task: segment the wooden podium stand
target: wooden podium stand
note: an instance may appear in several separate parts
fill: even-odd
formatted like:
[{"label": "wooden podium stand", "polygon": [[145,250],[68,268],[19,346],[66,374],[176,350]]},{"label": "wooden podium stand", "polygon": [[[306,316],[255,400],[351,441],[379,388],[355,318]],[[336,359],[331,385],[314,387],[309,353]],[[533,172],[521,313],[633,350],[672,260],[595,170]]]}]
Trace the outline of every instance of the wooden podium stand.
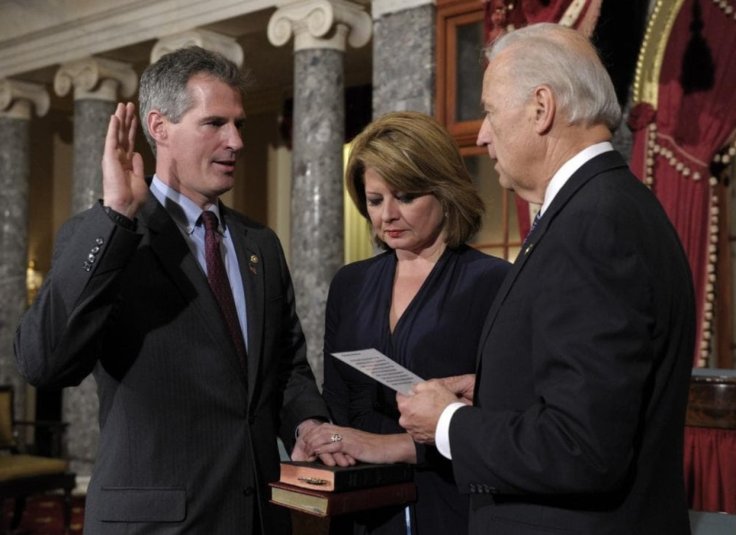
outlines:
[{"label": "wooden podium stand", "polygon": [[337,535],[352,534],[352,529],[349,516],[319,517],[291,509],[292,531],[293,535]]}]

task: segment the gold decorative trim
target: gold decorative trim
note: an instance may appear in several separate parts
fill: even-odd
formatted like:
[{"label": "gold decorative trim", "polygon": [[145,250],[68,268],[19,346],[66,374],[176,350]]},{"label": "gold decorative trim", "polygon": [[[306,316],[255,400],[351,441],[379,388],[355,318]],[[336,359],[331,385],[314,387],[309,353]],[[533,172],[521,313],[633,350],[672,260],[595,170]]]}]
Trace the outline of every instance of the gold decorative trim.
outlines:
[{"label": "gold decorative trim", "polygon": [[635,104],[642,102],[648,103],[656,109],[658,102],[659,80],[663,59],[671,31],[684,0],[657,0],[652,11],[647,28],[645,32],[637,61],[633,90],[633,99]]},{"label": "gold decorative trim", "polygon": [[703,178],[700,171],[694,169],[702,169],[708,167],[706,163],[695,158],[690,155],[678,146],[675,140],[658,132],[656,123],[652,123],[647,126],[646,155],[644,177],[643,182],[651,188],[654,183],[654,164],[656,158],[661,158],[666,162],[685,178],[688,178],[694,181],[698,181]]},{"label": "gold decorative trim", "polygon": [[700,345],[698,349],[698,367],[707,367],[710,354],[711,341],[713,330],[713,312],[715,305],[716,266],[718,250],[719,226],[719,202],[716,190],[717,179],[711,175],[709,182],[709,193],[708,236],[708,251],[706,263],[705,284],[705,295],[701,325],[701,332]]},{"label": "gold decorative trim", "polygon": [[[707,367],[709,363],[710,350],[713,327],[712,323],[714,315],[718,252],[720,217],[719,199],[716,189],[720,178],[712,175],[709,178],[709,197],[708,230],[706,264],[705,299],[701,326],[702,334],[698,349],[698,367]],[[736,138],[723,148],[713,157],[713,162],[725,165],[729,165],[736,155]]]}]

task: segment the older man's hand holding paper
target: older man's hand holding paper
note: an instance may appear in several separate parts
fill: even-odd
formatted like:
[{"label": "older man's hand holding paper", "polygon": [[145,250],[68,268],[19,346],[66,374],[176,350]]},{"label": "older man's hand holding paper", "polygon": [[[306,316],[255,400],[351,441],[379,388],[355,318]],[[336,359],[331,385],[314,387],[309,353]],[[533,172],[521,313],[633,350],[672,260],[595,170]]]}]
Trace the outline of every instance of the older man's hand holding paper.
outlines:
[{"label": "older man's hand holding paper", "polygon": [[404,367],[374,349],[366,349],[357,351],[334,353],[333,356],[378,381],[397,392],[397,402],[402,415],[398,423],[406,429],[415,441],[422,443],[434,443],[437,424],[444,410],[453,403],[472,405],[475,380],[475,374],[469,374],[425,381]]},{"label": "older man's hand holding paper", "polygon": [[456,401],[459,401],[467,405],[472,405],[475,385],[475,374],[463,374],[465,375],[454,376],[436,379],[438,382],[447,389],[454,393],[457,398]]},{"label": "older man's hand holding paper", "polygon": [[[399,423],[412,437],[416,442],[430,444],[434,444],[437,428],[441,423],[441,419],[447,408],[453,406],[453,412],[464,405],[472,405],[475,375],[471,374],[431,380],[413,385],[409,395],[396,394],[397,402],[401,415]],[[441,452],[446,448],[439,447]]]}]

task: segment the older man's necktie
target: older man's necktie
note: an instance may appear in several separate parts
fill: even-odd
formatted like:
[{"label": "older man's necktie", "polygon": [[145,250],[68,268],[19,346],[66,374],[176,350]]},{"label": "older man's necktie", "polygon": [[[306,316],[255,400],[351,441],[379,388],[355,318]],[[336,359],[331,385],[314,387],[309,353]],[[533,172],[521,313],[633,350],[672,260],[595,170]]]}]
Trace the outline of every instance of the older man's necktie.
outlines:
[{"label": "older man's necktie", "polygon": [[220,250],[220,236],[218,232],[218,217],[212,212],[205,210],[202,214],[202,219],[205,229],[205,254],[208,282],[219,304],[224,319],[240,360],[241,365],[244,371],[246,370],[246,352],[243,335],[238,318],[231,288]]},{"label": "older man's necktie", "polygon": [[530,237],[541,218],[541,212],[538,211],[535,216],[533,220],[529,230],[522,244],[522,250],[524,254],[528,254],[530,252],[533,245],[529,241]]},{"label": "older man's necktie", "polygon": [[533,220],[531,227],[529,231],[529,234],[533,231],[536,226],[541,218],[541,211],[537,211],[537,212]]}]

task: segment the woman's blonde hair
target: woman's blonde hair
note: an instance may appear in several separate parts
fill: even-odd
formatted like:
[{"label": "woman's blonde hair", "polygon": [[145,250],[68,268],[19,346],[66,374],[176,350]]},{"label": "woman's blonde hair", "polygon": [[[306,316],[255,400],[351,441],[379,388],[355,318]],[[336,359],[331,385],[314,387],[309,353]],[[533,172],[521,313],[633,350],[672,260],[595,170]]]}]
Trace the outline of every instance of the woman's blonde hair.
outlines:
[{"label": "woman's blonde hair", "polygon": [[[403,193],[432,194],[439,200],[445,215],[444,228],[448,247],[457,247],[468,240],[480,227],[484,206],[468,172],[455,142],[444,128],[431,117],[417,112],[390,112],[373,121],[353,140],[346,171],[346,187],[358,211],[370,222],[367,208],[364,179],[365,170],[370,167],[393,189]],[[377,244],[383,248],[388,248],[383,241],[375,237]]]}]

